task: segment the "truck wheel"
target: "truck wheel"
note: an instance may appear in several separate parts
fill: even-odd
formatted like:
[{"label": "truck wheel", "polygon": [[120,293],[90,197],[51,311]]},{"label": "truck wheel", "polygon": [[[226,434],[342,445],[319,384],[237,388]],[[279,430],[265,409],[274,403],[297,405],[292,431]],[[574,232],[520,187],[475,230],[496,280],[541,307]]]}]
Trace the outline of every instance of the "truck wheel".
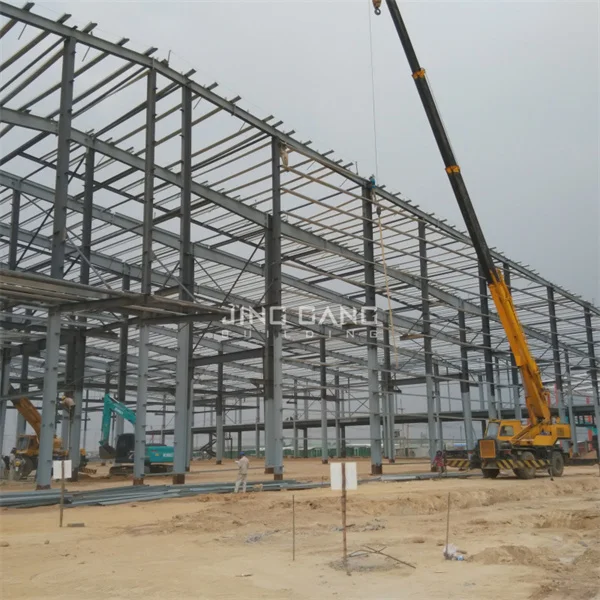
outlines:
[{"label": "truck wheel", "polygon": [[564,469],[564,458],[561,452],[553,452],[551,456],[550,465],[550,469],[553,477],[561,477],[563,473]]},{"label": "truck wheel", "polygon": [[[535,477],[536,469],[535,467],[525,467],[513,470],[516,476],[521,479],[532,479]],[[530,452],[523,452],[518,458],[518,460],[533,460],[535,459],[534,455]]]},{"label": "truck wheel", "polygon": [[497,478],[500,472],[500,469],[483,469],[482,472],[484,478],[489,478],[493,479]]}]

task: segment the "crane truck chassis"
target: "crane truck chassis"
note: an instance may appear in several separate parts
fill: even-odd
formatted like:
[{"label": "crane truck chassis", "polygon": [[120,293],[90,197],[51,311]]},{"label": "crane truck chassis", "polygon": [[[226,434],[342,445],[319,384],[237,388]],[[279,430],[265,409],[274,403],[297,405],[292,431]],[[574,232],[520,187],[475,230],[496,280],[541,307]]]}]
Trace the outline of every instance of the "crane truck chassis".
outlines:
[{"label": "crane truck chassis", "polygon": [[[494,259],[484,235],[459,165],[456,159],[426,76],[426,71],[420,64],[396,0],[386,0],[386,4],[409,65],[411,74],[440,153],[446,174],[466,225],[478,262],[509,344],[515,364],[520,370],[529,421],[525,426],[519,421],[490,421],[486,435],[478,443],[469,461],[469,466],[479,465],[485,477],[496,478],[502,468],[513,469],[517,476],[524,479],[531,479],[538,468],[547,468],[552,475],[561,476],[566,458],[559,446],[560,440],[570,440],[570,426],[552,418],[549,406],[550,394],[544,386],[538,365],[531,351],[514,305],[510,287],[504,279],[502,271],[495,266]],[[376,15],[381,14],[382,0],[372,0]]]}]

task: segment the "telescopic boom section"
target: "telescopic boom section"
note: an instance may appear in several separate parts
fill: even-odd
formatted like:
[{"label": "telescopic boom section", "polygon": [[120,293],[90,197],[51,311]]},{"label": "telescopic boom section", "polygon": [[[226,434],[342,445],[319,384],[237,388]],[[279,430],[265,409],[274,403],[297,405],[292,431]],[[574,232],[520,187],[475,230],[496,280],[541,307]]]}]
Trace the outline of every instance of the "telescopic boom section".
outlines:
[{"label": "telescopic boom section", "polygon": [[108,444],[110,437],[111,422],[112,412],[124,418],[133,425],[135,425],[136,419],[135,413],[124,404],[115,400],[107,394],[105,394],[104,399],[103,412],[101,430],[101,439],[99,443],[102,446]]},{"label": "telescopic boom section", "polygon": [[[527,406],[532,426],[543,423],[550,423],[551,416],[548,402],[550,393],[544,388],[538,366],[530,351],[523,329],[517,316],[510,291],[504,280],[502,273],[496,268],[469,195],[459,167],[454,156],[451,146],[425,75],[425,71],[420,65],[399,9],[395,0],[386,0],[387,5],[411,69],[412,75],[443,160],[446,172],[466,225],[500,319],[506,334],[517,365],[521,372]],[[377,15],[381,1],[373,0]]]},{"label": "telescopic boom section", "polygon": [[16,400],[12,400],[13,405],[25,420],[32,428],[36,435],[39,437],[41,429],[41,414],[33,404],[27,397],[22,397]]}]

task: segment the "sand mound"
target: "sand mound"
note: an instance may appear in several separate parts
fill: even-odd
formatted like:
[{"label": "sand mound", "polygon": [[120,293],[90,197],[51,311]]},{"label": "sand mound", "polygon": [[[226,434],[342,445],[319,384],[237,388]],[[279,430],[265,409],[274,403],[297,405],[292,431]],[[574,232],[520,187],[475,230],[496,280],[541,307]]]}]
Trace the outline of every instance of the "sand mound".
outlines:
[{"label": "sand mound", "polygon": [[575,530],[588,530],[600,528],[600,512],[596,510],[579,510],[575,511],[565,511],[553,512],[542,516],[535,525],[539,528],[563,528]]},{"label": "sand mound", "polygon": [[523,546],[503,545],[503,546],[487,548],[481,552],[473,556],[470,560],[486,565],[501,564],[510,564],[528,566],[532,566],[539,565],[546,562],[546,558],[543,551],[533,549]]}]

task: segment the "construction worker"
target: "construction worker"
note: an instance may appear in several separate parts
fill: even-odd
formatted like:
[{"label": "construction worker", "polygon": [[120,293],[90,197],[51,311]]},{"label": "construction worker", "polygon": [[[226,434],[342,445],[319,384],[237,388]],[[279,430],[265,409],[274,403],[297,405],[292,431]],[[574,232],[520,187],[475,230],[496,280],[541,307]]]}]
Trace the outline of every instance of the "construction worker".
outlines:
[{"label": "construction worker", "polygon": [[245,494],[246,490],[248,469],[249,467],[249,461],[244,452],[241,452],[239,460],[235,462],[238,466],[238,474],[237,479],[235,485],[235,493],[238,493],[240,485],[242,483],[242,490]]},{"label": "construction worker", "polygon": [[442,450],[438,450],[432,462],[432,471],[438,472],[440,477],[446,471],[444,458]]}]

